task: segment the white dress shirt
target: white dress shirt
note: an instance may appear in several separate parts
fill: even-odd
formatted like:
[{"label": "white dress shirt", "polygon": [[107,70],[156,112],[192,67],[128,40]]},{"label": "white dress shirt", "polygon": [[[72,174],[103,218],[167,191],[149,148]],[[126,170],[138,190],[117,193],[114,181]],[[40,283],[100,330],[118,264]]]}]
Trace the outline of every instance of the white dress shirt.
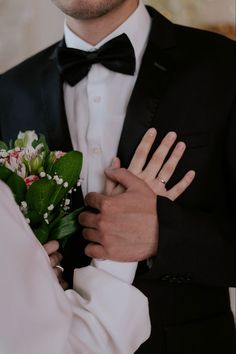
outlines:
[{"label": "white dress shirt", "polygon": [[76,35],[65,25],[65,40],[67,47],[88,51],[92,51],[99,48],[108,41],[124,32],[128,36],[134,48],[136,60],[136,71],[134,76],[125,75],[111,71],[100,64],[94,64],[86,77],[73,87],[69,86],[66,82],[64,85],[64,92],[65,106],[72,143],[74,148],[82,152],[84,157],[83,166],[81,174],[82,182],[82,189],[85,196],[89,192],[103,192],[104,186],[104,169],[110,166],[112,160],[117,154],[117,150],[128,103],[135,84],[147,42],[151,24],[151,18],[141,0],[138,7],[126,21],[112,33],[95,46],[84,41]]},{"label": "white dress shirt", "polygon": [[[150,336],[150,324],[147,298],[137,289],[120,278],[112,275],[112,269],[101,269],[91,266],[75,270],[74,279],[74,290],[63,291],[51,267],[49,259],[44,249],[32,233],[18,207],[15,203],[9,188],[0,181],[0,222],[1,226],[0,269],[1,286],[0,291],[0,354],[131,354]],[[129,271],[131,279],[133,276],[133,267]]]},{"label": "white dress shirt", "polygon": [[[83,152],[83,165],[81,173],[83,195],[85,195],[89,192],[103,192],[105,179],[104,172],[105,168],[109,167],[113,158],[117,155],[117,151],[128,103],[134,87],[140,67],[143,55],[146,47],[151,26],[151,19],[144,5],[142,0],[140,0],[137,8],[126,21],[113,32],[95,46],[86,42],[73,33],[65,23],[64,33],[67,47],[89,51],[94,51],[103,45],[108,41],[124,33],[129,37],[134,49],[136,60],[136,70],[134,76],[126,75],[111,71],[100,64],[94,64],[86,77],[73,87],[64,82],[64,96],[65,106],[69,129],[74,149]],[[117,267],[117,274],[126,274],[126,267],[132,267],[135,271],[137,267],[137,262],[122,265],[115,262],[109,261],[93,260],[97,267],[111,267],[114,272]],[[129,276],[127,272],[127,279],[132,280]]]}]

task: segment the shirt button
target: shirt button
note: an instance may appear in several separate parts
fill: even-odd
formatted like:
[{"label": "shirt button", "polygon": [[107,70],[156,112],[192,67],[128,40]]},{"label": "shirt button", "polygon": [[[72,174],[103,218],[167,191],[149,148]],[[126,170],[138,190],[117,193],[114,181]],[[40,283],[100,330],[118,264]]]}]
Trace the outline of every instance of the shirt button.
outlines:
[{"label": "shirt button", "polygon": [[93,156],[97,156],[101,154],[102,151],[100,147],[96,146],[91,146],[90,151],[90,152]]},{"label": "shirt button", "polygon": [[101,96],[96,96],[93,98],[93,102],[98,103],[102,102],[101,101]]}]

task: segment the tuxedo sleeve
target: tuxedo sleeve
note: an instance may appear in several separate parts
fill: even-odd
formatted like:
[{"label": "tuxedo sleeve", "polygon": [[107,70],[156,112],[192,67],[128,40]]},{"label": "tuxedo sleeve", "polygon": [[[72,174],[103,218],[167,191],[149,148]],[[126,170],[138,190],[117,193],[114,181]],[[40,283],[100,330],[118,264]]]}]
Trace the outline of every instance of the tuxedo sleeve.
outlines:
[{"label": "tuxedo sleeve", "polygon": [[[157,277],[167,282],[180,283],[199,283],[204,285],[230,287],[236,287],[236,104],[235,102],[230,117],[227,136],[225,140],[224,152],[224,172],[225,180],[222,180],[222,187],[225,191],[225,197],[227,206],[224,210],[214,206],[214,212],[209,212],[190,209],[180,206],[177,201],[173,202],[166,198],[162,197],[157,197],[157,210],[159,221],[159,245],[157,255],[153,266],[150,272],[150,277]],[[219,191],[215,190],[216,196]]]},{"label": "tuxedo sleeve", "polygon": [[[97,269],[94,265],[75,270],[74,277],[74,290],[63,291],[59,284],[50,264],[47,254],[32,233],[16,205],[10,192],[4,184],[0,181],[0,218],[1,222],[0,273],[1,284],[0,295],[0,353],[9,354],[75,354],[85,353],[90,354],[132,354],[147,339],[150,333],[150,325],[147,298],[137,289],[125,281],[119,279],[106,269]],[[133,267],[130,272],[134,271]]]}]

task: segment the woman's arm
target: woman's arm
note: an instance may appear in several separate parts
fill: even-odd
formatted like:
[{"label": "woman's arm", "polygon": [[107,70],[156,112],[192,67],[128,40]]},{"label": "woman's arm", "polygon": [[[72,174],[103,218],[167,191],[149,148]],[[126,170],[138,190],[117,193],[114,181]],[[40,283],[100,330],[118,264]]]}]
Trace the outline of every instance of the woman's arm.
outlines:
[{"label": "woman's arm", "polygon": [[[150,333],[150,326],[147,299],[140,291],[126,282],[118,279],[104,270],[98,269],[92,266],[76,270],[74,281],[74,290],[63,291],[59,284],[51,266],[50,261],[44,249],[39,243],[29,228],[14,201],[10,191],[4,184],[0,182],[0,201],[1,238],[0,257],[1,261],[0,274],[1,281],[0,300],[0,352],[6,354],[62,354],[82,353],[91,354],[130,354],[135,352],[141,343],[147,339]],[[132,318],[132,324],[126,325]],[[135,269],[130,269],[131,275]]]}]

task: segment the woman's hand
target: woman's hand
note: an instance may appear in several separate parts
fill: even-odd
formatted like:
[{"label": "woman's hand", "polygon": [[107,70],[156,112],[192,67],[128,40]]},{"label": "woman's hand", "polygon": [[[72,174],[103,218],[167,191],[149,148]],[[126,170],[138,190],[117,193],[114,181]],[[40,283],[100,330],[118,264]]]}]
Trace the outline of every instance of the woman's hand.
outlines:
[{"label": "woman's hand", "polygon": [[61,262],[63,257],[62,256],[58,251],[59,247],[59,245],[58,241],[54,240],[50,241],[49,241],[43,245],[43,246],[49,257],[51,265],[57,277],[59,282],[64,290],[66,290],[68,286],[68,285],[64,280],[62,276],[63,270],[64,269],[60,266],[60,262]]},{"label": "woman's hand", "polygon": [[[195,176],[195,171],[189,170],[181,180],[169,190],[166,189],[166,184],[173,174],[187,146],[182,142],[178,142],[168,160],[164,162],[171,148],[175,142],[177,137],[176,132],[169,132],[164,138],[161,143],[152,156],[146,167],[144,169],[148,155],[155,140],[157,132],[153,127],[147,131],[142,140],[137,148],[130,164],[128,170],[146,182],[156,195],[163,196],[168,198],[173,201],[181,195],[189,186],[192,182]],[[105,186],[105,194],[110,196],[119,194],[124,191],[124,187],[120,185],[117,185],[112,181],[107,178]],[[111,168],[120,168],[120,160],[116,157],[112,163]]]}]

